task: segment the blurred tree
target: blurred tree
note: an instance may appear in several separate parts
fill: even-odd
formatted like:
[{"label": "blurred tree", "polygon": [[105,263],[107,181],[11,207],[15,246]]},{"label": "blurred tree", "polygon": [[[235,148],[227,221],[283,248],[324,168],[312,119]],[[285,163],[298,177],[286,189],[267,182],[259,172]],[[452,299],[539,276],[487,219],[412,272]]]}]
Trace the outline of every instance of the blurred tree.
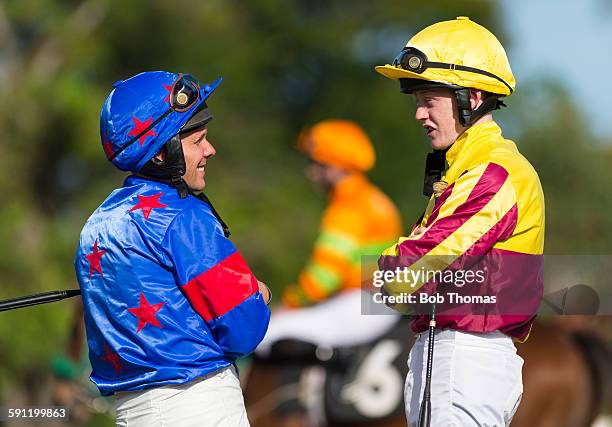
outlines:
[{"label": "blurred tree", "polygon": [[545,81],[534,81],[521,86],[515,100],[511,98],[512,108],[501,114],[510,131],[507,137],[516,139],[522,152],[532,163],[538,172],[544,189],[546,201],[546,254],[609,254],[612,248],[606,236],[612,231],[612,219],[607,213],[612,206],[612,199],[608,194],[605,182],[609,182],[610,176],[606,155],[609,151],[606,145],[600,144],[589,130],[589,117],[582,115],[576,107],[570,93],[565,90],[555,78],[551,77]]},{"label": "blurred tree", "polygon": [[[144,70],[161,69],[192,72],[205,82],[222,75],[225,81],[208,102],[216,118],[210,127],[210,138],[219,153],[210,164],[208,194],[231,227],[237,243],[259,277],[277,292],[293,279],[308,254],[325,201],[302,177],[305,163],[292,147],[302,126],[330,117],[358,120],[374,139],[379,160],[372,177],[401,206],[407,226],[417,218],[426,201],[421,195],[424,158],[429,146],[420,126],[414,121],[413,99],[399,94],[397,85],[375,74],[372,66],[390,61],[416,31],[433,22],[465,14],[502,37],[496,3],[483,0],[418,3],[389,0],[260,0],[238,1],[136,0],[129,2],[114,0],[6,0],[0,3],[0,192],[0,266],[3,284],[0,298],[75,286],[72,262],[80,229],[87,217],[124,177],[104,161],[98,134],[98,111],[113,82]],[[542,83],[530,89],[519,82],[519,91],[502,117],[526,154],[539,170],[546,192],[548,213],[547,252],[608,252],[611,220],[604,214],[612,201],[604,192],[609,173],[603,164],[602,147],[594,144],[584,119],[578,116],[570,98],[559,89]],[[64,347],[70,314],[65,303],[1,314],[0,327],[0,400],[48,372],[50,354]]]}]

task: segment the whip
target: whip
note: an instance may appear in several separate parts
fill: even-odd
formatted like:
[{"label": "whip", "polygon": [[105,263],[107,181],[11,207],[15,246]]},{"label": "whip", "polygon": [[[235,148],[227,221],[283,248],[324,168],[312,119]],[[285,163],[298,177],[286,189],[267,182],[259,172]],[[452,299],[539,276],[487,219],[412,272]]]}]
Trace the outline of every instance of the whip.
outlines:
[{"label": "whip", "polygon": [[431,317],[429,323],[429,327],[428,336],[429,340],[428,345],[428,350],[425,385],[419,413],[418,426],[421,427],[429,427],[431,420],[431,383],[434,347],[434,338],[436,323],[436,302],[434,301],[431,311]]},{"label": "whip", "polygon": [[41,293],[6,300],[0,301],[0,311],[6,311],[31,306],[53,302],[81,295],[81,291],[77,289],[71,289],[67,290],[60,290]]}]

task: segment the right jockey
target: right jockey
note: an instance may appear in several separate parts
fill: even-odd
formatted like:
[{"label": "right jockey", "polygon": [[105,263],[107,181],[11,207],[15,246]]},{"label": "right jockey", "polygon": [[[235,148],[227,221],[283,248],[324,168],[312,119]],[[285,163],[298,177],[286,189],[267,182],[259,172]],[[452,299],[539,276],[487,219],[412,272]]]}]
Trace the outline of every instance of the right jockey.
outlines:
[{"label": "right jockey", "polygon": [[[509,426],[520,401],[522,392],[522,359],[517,355],[514,342],[527,340],[543,292],[544,196],[537,173],[513,142],[504,138],[492,112],[505,104],[500,99],[514,92],[515,80],[503,47],[491,32],[466,17],[432,24],[413,36],[391,64],[375,67],[381,75],[399,82],[401,92],[413,95],[416,102],[415,118],[425,130],[433,151],[428,157],[424,193],[431,198],[424,214],[411,233],[384,252],[380,262],[381,270],[403,271],[403,275],[426,272],[427,278],[407,284],[405,279],[392,279],[382,287],[388,303],[405,312],[407,302],[422,288],[421,295],[434,297],[439,315],[430,325],[429,311],[420,312],[412,326],[419,337],[410,353],[409,370],[405,391],[405,403],[409,426],[423,425],[418,421],[428,370],[431,374],[431,426]],[[436,327],[433,369],[427,369],[429,353],[428,326]],[[454,306],[453,296],[460,293],[463,300]]]},{"label": "right jockey", "polygon": [[280,340],[293,339],[328,348],[365,343],[383,334],[398,320],[396,315],[365,316],[361,314],[361,284],[360,257],[364,255],[377,255],[386,247],[395,242],[402,232],[400,216],[395,204],[379,189],[368,180],[365,173],[375,165],[375,154],[371,141],[362,128],[354,122],[342,120],[326,120],[304,130],[298,139],[298,149],[307,155],[311,161],[306,173],[310,180],[326,189],[330,194],[329,204],[322,218],[319,235],[315,242],[312,254],[304,269],[299,275],[297,284],[288,287],[283,294],[284,309],[273,314],[268,332],[256,352],[259,356],[268,356],[271,345]]}]

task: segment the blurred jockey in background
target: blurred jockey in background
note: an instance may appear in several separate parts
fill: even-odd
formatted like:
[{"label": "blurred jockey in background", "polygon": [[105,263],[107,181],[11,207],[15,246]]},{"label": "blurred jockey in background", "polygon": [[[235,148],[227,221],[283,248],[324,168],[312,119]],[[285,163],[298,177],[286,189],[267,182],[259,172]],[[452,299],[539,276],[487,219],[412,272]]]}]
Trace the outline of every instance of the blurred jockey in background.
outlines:
[{"label": "blurred jockey in background", "polygon": [[[366,343],[380,336],[390,329],[399,319],[397,314],[371,316],[361,315],[361,256],[378,254],[401,235],[402,229],[399,212],[393,202],[379,189],[370,182],[365,174],[375,164],[375,153],[370,140],[361,127],[353,122],[341,120],[326,120],[304,130],[298,138],[298,148],[312,160],[306,171],[309,179],[329,192],[329,204],[323,215],[320,227],[320,233],[315,242],[311,257],[299,275],[297,284],[289,286],[282,297],[284,309],[274,313],[266,336],[256,351],[257,356],[276,358],[274,344],[288,340],[311,344],[318,348],[332,348]],[[283,351],[281,357],[289,363],[293,354]]]}]

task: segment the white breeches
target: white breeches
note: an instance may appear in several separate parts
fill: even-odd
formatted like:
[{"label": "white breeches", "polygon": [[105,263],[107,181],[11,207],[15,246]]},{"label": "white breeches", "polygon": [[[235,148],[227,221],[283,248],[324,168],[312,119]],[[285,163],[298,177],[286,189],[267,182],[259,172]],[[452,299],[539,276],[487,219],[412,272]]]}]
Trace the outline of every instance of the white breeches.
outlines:
[{"label": "white breeches", "polygon": [[[436,331],[435,338],[431,388],[431,425],[436,427],[509,426],[522,397],[522,371],[523,359],[516,354],[516,349],[511,338],[499,332],[483,334],[468,333],[451,330]],[[409,427],[416,426],[425,383],[428,345],[428,335],[426,331],[419,336],[410,353],[408,374],[405,387],[405,404]]]},{"label": "white breeches", "polygon": [[238,378],[233,366],[220,371],[182,385],[173,385],[133,392],[118,392],[116,398],[116,425],[122,427],[249,427],[244,401]]}]

